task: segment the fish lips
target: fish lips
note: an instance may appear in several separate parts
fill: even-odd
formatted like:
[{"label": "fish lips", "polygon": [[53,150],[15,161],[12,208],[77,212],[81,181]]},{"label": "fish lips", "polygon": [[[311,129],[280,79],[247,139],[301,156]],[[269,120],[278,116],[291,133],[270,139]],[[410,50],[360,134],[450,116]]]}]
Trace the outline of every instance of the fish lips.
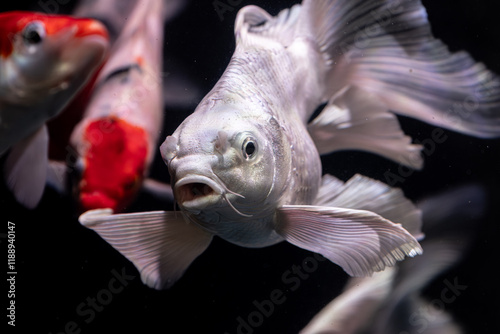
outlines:
[{"label": "fish lips", "polygon": [[182,178],[174,184],[174,197],[181,208],[192,213],[197,214],[202,210],[210,206],[212,206],[222,201],[222,198],[225,192],[224,188],[217,182],[208,177],[197,175],[191,175]]}]

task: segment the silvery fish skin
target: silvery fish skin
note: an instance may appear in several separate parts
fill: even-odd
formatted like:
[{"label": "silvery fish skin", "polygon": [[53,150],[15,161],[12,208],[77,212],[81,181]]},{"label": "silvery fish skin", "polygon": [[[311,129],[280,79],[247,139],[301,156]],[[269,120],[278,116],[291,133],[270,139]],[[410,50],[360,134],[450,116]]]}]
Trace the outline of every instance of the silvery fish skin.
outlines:
[{"label": "silvery fish skin", "polygon": [[[464,53],[450,54],[444,45],[432,37],[424,9],[419,1],[306,1],[273,17],[256,6],[244,7],[238,14],[235,25],[236,49],[229,65],[217,84],[196,109],[162,145],[160,150],[171,175],[175,198],[182,213],[162,211],[113,216],[110,210],[91,211],[79,217],[81,223],[95,230],[137,266],[145,283],[156,288],[168,287],[179,278],[190,263],[209,246],[213,234],[244,247],[263,247],[285,240],[304,249],[320,253],[354,276],[364,276],[392,265],[399,259],[420,254],[420,213],[399,190],[358,175],[344,183],[328,175],[322,176],[319,155],[342,149],[361,149],[380,154],[406,165],[418,168],[422,166],[421,146],[411,144],[411,139],[404,135],[392,110],[452,129],[483,137],[500,136],[499,99],[500,84],[497,77]],[[448,107],[469,97],[475,98],[475,114],[449,113]],[[317,107],[326,101],[326,106],[312,122],[308,122]],[[379,13],[390,15],[389,24],[376,20]],[[357,42],[360,30],[367,38],[362,49]],[[153,229],[159,240],[147,239]]]}]

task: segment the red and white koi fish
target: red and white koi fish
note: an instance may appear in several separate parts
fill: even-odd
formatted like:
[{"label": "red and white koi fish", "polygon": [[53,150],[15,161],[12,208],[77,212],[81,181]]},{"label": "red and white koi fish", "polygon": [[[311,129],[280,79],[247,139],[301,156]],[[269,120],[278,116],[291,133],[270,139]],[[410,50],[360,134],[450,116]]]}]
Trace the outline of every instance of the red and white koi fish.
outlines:
[{"label": "red and white koi fish", "polygon": [[93,74],[103,61],[108,49],[108,36],[106,28],[96,20],[57,15],[49,15],[31,12],[16,11],[0,13],[0,155],[5,155],[10,148],[4,167],[4,175],[8,186],[13,192],[17,200],[29,208],[35,207],[43,194],[46,179],[48,138],[45,122],[62,111]]},{"label": "red and white koi fish", "polygon": [[116,43],[107,62],[101,71],[96,83],[96,87],[83,119],[76,127],[71,137],[71,143],[81,159],[81,179],[79,183],[79,201],[83,210],[107,207],[120,211],[132,200],[139,189],[157,150],[156,146],[162,126],[163,112],[161,70],[162,72],[163,4],[161,0],[139,1]]}]

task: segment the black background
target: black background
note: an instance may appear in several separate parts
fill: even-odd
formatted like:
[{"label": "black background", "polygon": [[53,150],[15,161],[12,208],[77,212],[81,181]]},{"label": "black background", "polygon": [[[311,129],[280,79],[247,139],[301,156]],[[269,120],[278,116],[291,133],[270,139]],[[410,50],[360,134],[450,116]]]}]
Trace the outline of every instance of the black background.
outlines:
[{"label": "black background", "polygon": [[[167,291],[155,291],[143,285],[134,266],[90,230],[79,225],[73,202],[48,188],[38,208],[31,211],[24,209],[15,202],[2,183],[0,204],[2,233],[6,233],[7,221],[16,222],[17,273],[16,292],[16,328],[19,333],[61,333],[71,321],[84,333],[237,333],[238,317],[245,319],[257,309],[252,302],[268,299],[272,290],[281,289],[286,298],[261,325],[253,329],[254,333],[297,333],[323,307],[341,291],[347,276],[340,268],[330,262],[322,262],[294,292],[282,280],[282,275],[295,265],[299,265],[312,254],[286,243],[262,249],[240,248],[215,237],[208,250],[197,259],[179,282]],[[472,182],[483,186],[488,195],[488,210],[483,219],[478,221],[472,247],[465,248],[462,262],[433,281],[423,294],[430,300],[439,299],[446,280],[457,280],[468,287],[453,303],[446,304],[446,308],[467,333],[499,333],[500,297],[497,272],[500,201],[500,140],[482,140],[447,131],[448,140],[437,146],[434,153],[425,157],[425,169],[415,172],[398,184],[409,198],[416,200]],[[165,70],[182,68],[197,84],[203,94],[208,92],[225,69],[234,48],[233,23],[237,10],[247,4],[257,4],[273,14],[299,1],[242,1],[220,19],[210,0],[192,1],[180,15],[165,26]],[[494,0],[424,0],[435,35],[453,50],[466,50],[496,73],[500,73],[500,22]],[[339,152],[324,158],[324,171],[346,180],[357,172],[385,182],[384,173],[389,170],[397,173],[398,165],[378,156],[360,152]],[[77,312],[78,306],[107,289],[114,270],[135,276],[120,293],[114,294],[108,304],[90,321],[88,313],[83,316]],[[401,118],[404,132],[421,141],[430,138],[434,127],[414,120]],[[175,129],[192,108],[167,108],[163,138]],[[127,211],[171,209],[173,204],[158,202],[144,193]],[[26,9],[41,10],[38,1],[23,2],[11,1],[1,5],[0,10]],[[152,171],[152,177],[168,182],[167,170],[157,156]],[[60,13],[70,12],[75,1],[59,6]]]}]

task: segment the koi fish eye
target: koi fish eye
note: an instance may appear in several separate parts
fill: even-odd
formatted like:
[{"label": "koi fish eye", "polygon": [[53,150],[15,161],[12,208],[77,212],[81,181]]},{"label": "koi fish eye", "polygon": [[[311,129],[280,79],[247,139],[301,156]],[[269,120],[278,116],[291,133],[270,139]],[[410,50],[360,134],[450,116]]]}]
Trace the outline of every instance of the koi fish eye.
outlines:
[{"label": "koi fish eye", "polygon": [[242,146],[242,152],[245,159],[248,160],[252,158],[256,155],[257,151],[257,143],[255,139],[251,137],[248,137],[244,139]]},{"label": "koi fish eye", "polygon": [[42,23],[40,22],[35,21],[27,25],[22,32],[22,37],[24,42],[29,45],[40,44],[38,43],[42,42],[46,34],[45,28],[44,27]]}]

